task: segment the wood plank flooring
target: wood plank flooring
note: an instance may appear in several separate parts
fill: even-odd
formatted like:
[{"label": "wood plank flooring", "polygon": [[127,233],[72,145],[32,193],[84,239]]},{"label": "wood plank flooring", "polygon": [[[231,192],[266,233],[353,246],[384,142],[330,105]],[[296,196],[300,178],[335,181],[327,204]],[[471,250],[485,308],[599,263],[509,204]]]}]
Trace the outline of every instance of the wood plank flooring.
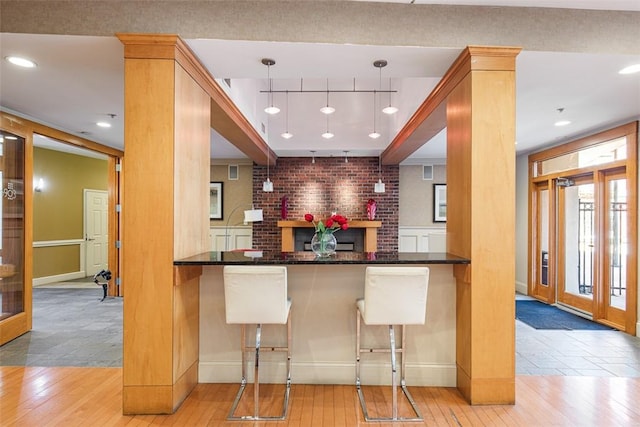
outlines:
[{"label": "wood plank flooring", "polygon": [[[237,391],[237,384],[199,384],[174,415],[123,416],[121,412],[122,368],[0,367],[0,426],[154,426],[159,425],[182,426],[321,426],[325,427],[365,425],[354,385],[313,385],[293,384],[288,419],[282,422],[227,422],[226,416]],[[518,376],[516,380],[517,394],[516,405],[503,406],[499,405],[469,406],[455,388],[437,387],[409,387],[424,417],[424,423],[382,423],[368,424],[382,427],[391,426],[569,426],[640,426],[640,378],[548,376]],[[365,392],[371,415],[390,409],[389,387],[366,387]],[[282,385],[263,385],[260,392],[264,396],[261,407],[264,414],[275,414],[282,407]],[[238,410],[251,412],[252,390],[249,386]],[[402,399],[401,415],[409,409]]]}]

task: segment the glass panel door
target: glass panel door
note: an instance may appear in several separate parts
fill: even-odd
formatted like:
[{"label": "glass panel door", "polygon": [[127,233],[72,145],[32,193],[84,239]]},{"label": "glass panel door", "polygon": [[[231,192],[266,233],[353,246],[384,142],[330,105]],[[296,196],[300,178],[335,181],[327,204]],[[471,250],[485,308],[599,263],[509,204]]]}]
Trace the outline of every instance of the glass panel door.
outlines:
[{"label": "glass panel door", "polygon": [[595,230],[596,222],[595,188],[591,176],[587,177],[570,177],[557,179],[559,218],[558,241],[558,257],[560,261],[557,266],[558,276],[558,301],[591,314],[593,309],[596,252],[595,241],[596,235]]},{"label": "glass panel door", "polygon": [[2,131],[0,135],[0,174],[2,185],[1,205],[0,268],[0,332],[0,345],[20,335],[28,330],[28,320],[25,314],[26,305],[24,275],[24,228],[25,224],[24,179],[24,139],[16,135]]},{"label": "glass panel door", "polygon": [[603,266],[604,294],[603,300],[604,304],[603,317],[607,320],[620,325],[624,325],[627,306],[627,271],[629,267],[630,247],[630,240],[628,224],[628,209],[627,180],[624,173],[610,173],[605,175],[605,196],[606,204],[605,227],[607,234],[605,238],[605,261]]},{"label": "glass panel door", "polygon": [[532,269],[533,275],[531,295],[543,301],[551,303],[555,301],[555,282],[553,272],[553,265],[549,263],[550,255],[554,252],[549,243],[554,240],[550,237],[551,223],[551,214],[550,193],[548,183],[546,182],[536,184],[533,197],[534,215],[539,219],[533,223],[537,225],[533,231],[534,247],[535,254],[532,258],[535,263]]}]

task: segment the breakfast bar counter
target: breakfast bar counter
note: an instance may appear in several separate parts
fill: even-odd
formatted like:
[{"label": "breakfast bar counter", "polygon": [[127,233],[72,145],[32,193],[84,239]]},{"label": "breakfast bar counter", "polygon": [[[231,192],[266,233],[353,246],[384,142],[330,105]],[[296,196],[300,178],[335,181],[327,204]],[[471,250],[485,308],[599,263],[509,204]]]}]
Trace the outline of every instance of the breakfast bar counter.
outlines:
[{"label": "breakfast bar counter", "polygon": [[[223,279],[222,272],[224,265],[287,265],[288,294],[292,301],[292,382],[310,384],[353,384],[355,380],[356,318],[355,299],[363,297],[365,270],[368,265],[428,266],[430,270],[426,320],[425,325],[407,326],[407,366],[406,377],[408,386],[456,386],[456,284],[454,269],[469,267],[470,260],[444,253],[367,253],[339,252],[327,258],[316,258],[312,252],[269,253],[252,250],[227,252],[208,252],[173,262],[175,266],[203,266],[203,271],[200,280],[199,352],[198,381],[203,383],[238,382],[241,375],[240,326],[226,324]],[[363,359],[362,368],[363,383],[384,385],[390,383],[388,354],[372,354]],[[261,357],[261,382],[282,382],[285,376],[285,364],[282,355],[265,353]],[[363,339],[371,345],[388,346],[388,330],[383,327],[368,327],[363,330]],[[271,345],[283,345],[286,341],[286,333],[282,327],[267,325],[263,327],[263,340]]]}]

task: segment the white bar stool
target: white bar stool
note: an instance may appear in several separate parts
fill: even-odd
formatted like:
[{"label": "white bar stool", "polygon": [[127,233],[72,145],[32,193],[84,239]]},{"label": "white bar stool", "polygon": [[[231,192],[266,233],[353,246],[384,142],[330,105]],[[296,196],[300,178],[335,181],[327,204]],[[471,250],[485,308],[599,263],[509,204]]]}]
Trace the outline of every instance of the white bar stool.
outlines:
[{"label": "white bar stool", "polygon": [[[285,420],[287,415],[291,381],[291,301],[287,296],[287,269],[283,266],[225,266],[223,270],[225,298],[226,324],[241,324],[242,372],[241,385],[227,418],[229,420]],[[287,352],[287,376],[282,415],[274,417],[260,417],[259,412],[259,359],[261,347],[261,324],[287,324],[287,347],[266,347],[263,351]],[[255,351],[254,378],[254,415],[236,416],[234,414],[247,384],[246,365],[246,353]],[[246,324],[256,324],[256,331],[255,348],[246,345]]]},{"label": "white bar stool", "polygon": [[[356,338],[357,342],[356,357],[356,386],[365,421],[421,421],[424,420],[405,384],[405,346],[406,340],[405,325],[418,325],[425,324],[428,286],[429,278],[429,269],[425,267],[370,267],[366,267],[364,298],[356,300]],[[375,353],[390,353],[391,357],[392,413],[391,417],[370,417],[361,387],[360,370],[360,357],[362,353]],[[361,348],[361,317],[366,325],[389,325],[389,348]],[[398,417],[396,353],[401,353],[401,376],[400,385],[416,416],[412,418]],[[402,325],[402,342],[400,348],[396,348],[394,325]]]}]

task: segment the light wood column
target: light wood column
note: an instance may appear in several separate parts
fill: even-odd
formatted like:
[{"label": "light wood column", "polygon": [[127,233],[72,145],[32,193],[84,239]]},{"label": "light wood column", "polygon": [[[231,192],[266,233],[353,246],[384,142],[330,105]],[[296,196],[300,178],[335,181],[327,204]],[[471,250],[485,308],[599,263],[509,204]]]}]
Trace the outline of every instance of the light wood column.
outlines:
[{"label": "light wood column", "polygon": [[447,247],[449,252],[471,259],[471,265],[456,268],[456,322],[457,382],[459,390],[471,404],[515,404],[515,322],[514,318],[515,248],[515,58],[521,49],[469,47],[456,62],[456,85],[448,95],[446,102],[447,132],[447,180],[448,190]]},{"label": "light wood column", "polygon": [[208,199],[210,144],[210,97],[193,75],[200,65],[187,47],[176,35],[117,35],[125,46],[125,132],[126,162],[123,168],[122,237],[122,280],[127,289],[124,304],[123,392],[123,414],[152,414],[173,413],[197,383],[199,334],[199,277],[202,269],[174,268],[172,261],[208,250]]}]

